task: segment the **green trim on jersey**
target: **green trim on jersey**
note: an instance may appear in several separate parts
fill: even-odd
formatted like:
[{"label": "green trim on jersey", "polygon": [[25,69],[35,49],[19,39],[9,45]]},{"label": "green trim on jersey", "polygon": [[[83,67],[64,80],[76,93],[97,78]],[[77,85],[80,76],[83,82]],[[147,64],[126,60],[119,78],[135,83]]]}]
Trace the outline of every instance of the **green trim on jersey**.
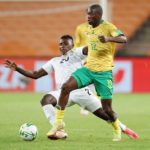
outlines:
[{"label": "green trim on jersey", "polygon": [[119,35],[117,36],[122,35],[124,34],[118,29],[116,29],[116,33]]}]

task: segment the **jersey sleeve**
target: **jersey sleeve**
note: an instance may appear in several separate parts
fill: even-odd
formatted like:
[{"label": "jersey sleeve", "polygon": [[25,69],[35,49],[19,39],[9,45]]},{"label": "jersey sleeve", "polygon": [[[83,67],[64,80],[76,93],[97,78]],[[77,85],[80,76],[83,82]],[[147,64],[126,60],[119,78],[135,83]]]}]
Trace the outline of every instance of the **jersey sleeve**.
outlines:
[{"label": "jersey sleeve", "polygon": [[53,59],[50,60],[41,67],[48,73],[53,72]]},{"label": "jersey sleeve", "polygon": [[76,55],[82,59],[85,59],[86,57],[87,56],[83,54],[83,48],[85,47],[80,47],[76,48],[73,50],[75,54]]},{"label": "jersey sleeve", "polygon": [[123,32],[119,30],[115,25],[111,24],[109,27],[111,36],[114,37],[121,35],[125,35],[122,33]]}]

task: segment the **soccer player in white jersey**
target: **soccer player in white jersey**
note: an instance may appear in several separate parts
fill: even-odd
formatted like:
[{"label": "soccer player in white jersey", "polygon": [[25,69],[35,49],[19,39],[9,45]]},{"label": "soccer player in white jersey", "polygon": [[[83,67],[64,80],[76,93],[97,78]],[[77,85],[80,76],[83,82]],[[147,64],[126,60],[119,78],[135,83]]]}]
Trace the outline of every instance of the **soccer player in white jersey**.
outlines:
[{"label": "soccer player in white jersey", "polygon": [[[37,79],[43,76],[48,75],[48,73],[53,72],[55,73],[56,86],[56,90],[54,91],[50,91],[49,93],[45,94],[41,100],[41,104],[45,115],[49,122],[52,126],[55,126],[55,107],[57,107],[58,101],[60,95],[61,87],[67,80],[76,69],[82,67],[82,61],[86,56],[88,51],[87,47],[73,48],[73,38],[69,35],[65,35],[60,38],[59,43],[59,47],[62,54],[61,56],[57,57],[55,57],[50,60],[45,64],[39,70],[35,71],[29,71],[18,67],[16,63],[9,60],[6,60],[5,65],[6,63],[6,67],[18,72],[25,76],[33,79]],[[96,116],[108,122],[112,122],[111,121],[109,117],[103,110],[100,102],[96,96],[90,91],[89,87],[84,87],[86,88],[79,89],[72,91],[69,97],[69,100],[67,105],[68,107],[74,104],[77,104],[92,113]],[[122,130],[122,132],[130,136],[130,137],[134,139],[138,138],[138,135],[133,131],[120,122],[120,126]],[[58,135],[48,136],[52,134],[48,132],[47,137],[51,139],[60,139],[65,137],[58,137],[56,136]],[[61,130],[65,133],[64,129],[62,128]]]}]

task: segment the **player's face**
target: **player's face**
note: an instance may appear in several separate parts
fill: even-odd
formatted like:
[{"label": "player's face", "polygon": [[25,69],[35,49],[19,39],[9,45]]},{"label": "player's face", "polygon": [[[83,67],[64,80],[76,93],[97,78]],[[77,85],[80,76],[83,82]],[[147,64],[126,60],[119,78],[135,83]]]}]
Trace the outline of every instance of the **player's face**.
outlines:
[{"label": "player's face", "polygon": [[70,39],[60,39],[59,44],[59,48],[61,52],[63,55],[67,53],[67,52],[73,48],[73,41]]},{"label": "player's face", "polygon": [[94,27],[98,25],[99,23],[101,18],[100,15],[99,16],[95,9],[91,9],[90,6],[87,10],[87,19],[88,23]]}]

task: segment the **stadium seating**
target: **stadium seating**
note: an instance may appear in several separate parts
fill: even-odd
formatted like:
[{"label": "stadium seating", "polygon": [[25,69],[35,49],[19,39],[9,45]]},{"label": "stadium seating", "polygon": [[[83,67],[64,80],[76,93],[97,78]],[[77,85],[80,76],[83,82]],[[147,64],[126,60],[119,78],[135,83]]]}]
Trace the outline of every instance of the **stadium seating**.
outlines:
[{"label": "stadium seating", "polygon": [[[85,21],[85,10],[89,4],[93,3],[98,1],[94,0],[92,2],[88,1],[79,2],[50,2],[52,3],[46,2],[1,2],[0,9],[0,56],[4,57],[15,56],[37,56],[35,57],[42,56],[52,56],[59,55],[58,45],[57,47],[58,38],[63,34],[69,34],[74,35],[74,32],[77,25]],[[109,2],[111,3],[112,21],[114,23],[120,28],[121,28],[128,37],[130,37],[134,34],[136,30],[147,18],[149,14],[149,10],[150,6],[149,0],[129,0],[123,1],[117,0],[113,0]]]},{"label": "stadium seating", "polygon": [[125,46],[120,49],[123,49],[123,51],[117,51],[119,52],[115,55],[118,56],[136,56],[143,57],[150,56],[150,35],[149,37],[150,33],[150,16],[133,35],[129,40],[127,45],[126,43]]},{"label": "stadium seating", "polygon": [[132,36],[135,32],[149,16],[150,14],[150,4],[149,0],[127,0],[119,2],[121,1],[119,0],[112,0],[112,20],[117,26],[121,28],[128,37]]}]

